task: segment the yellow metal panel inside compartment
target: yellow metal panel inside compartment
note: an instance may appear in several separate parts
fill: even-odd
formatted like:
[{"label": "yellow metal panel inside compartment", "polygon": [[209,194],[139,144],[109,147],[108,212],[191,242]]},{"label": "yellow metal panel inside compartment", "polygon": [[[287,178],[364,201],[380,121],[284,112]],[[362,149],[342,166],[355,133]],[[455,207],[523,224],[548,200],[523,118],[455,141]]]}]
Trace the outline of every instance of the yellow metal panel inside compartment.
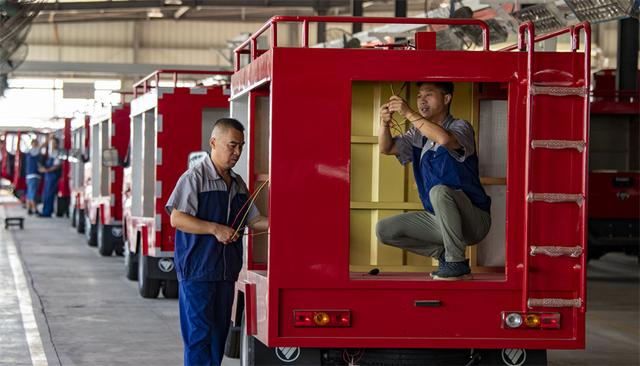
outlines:
[{"label": "yellow metal panel inside compartment", "polygon": [[[393,93],[401,95],[414,110],[416,103],[417,87],[415,83],[392,82],[354,82],[352,86],[351,147],[351,173],[350,254],[350,271],[362,271],[375,267],[384,271],[403,272],[427,272],[438,262],[430,258],[407,252],[379,242],[376,237],[375,228],[378,221],[384,218],[406,212],[423,210],[413,175],[412,164],[402,166],[395,157],[380,154],[377,137],[380,120],[379,113],[380,106],[386,102]],[[454,97],[451,111],[454,116],[472,122],[473,116],[473,85],[469,83],[456,83]],[[397,128],[391,133],[395,136],[406,131],[409,125],[397,112],[394,116]],[[468,255],[474,258],[475,250],[468,250]]]}]

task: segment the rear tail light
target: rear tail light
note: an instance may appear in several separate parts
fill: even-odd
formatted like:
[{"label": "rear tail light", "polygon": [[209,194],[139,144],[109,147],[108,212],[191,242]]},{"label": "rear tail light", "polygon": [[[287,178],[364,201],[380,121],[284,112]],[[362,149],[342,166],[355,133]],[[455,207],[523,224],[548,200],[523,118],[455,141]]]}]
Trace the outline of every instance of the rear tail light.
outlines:
[{"label": "rear tail light", "polygon": [[560,321],[561,317],[559,313],[533,313],[511,312],[502,312],[503,327],[507,329],[560,329]]},{"label": "rear tail light", "polygon": [[294,310],[293,314],[294,316],[294,327],[350,327],[351,323],[350,318],[350,310]]}]

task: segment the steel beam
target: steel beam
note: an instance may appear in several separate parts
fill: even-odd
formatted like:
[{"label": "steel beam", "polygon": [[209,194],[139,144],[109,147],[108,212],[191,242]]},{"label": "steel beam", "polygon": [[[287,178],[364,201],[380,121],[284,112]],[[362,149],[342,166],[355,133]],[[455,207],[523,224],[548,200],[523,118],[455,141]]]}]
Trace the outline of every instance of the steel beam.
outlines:
[{"label": "steel beam", "polygon": [[[152,0],[136,0],[134,1],[98,1],[76,2],[55,2],[42,4],[42,11],[77,11],[88,10],[111,9],[132,9],[155,8],[177,8],[185,6],[192,7],[232,7],[234,8],[243,7],[314,7],[318,5],[318,0],[271,0],[267,1],[263,0],[182,0],[182,3],[178,5],[164,5],[164,1]],[[350,6],[350,0],[322,0],[321,4],[325,7],[346,7]]]},{"label": "steel beam", "polygon": [[35,61],[25,61],[17,71],[16,69],[16,74],[43,73],[89,74],[129,76],[136,76],[147,75],[154,71],[159,69],[178,70],[216,70],[227,69],[227,67],[221,67],[209,65],[169,65],[147,64],[100,63],[57,62]]}]

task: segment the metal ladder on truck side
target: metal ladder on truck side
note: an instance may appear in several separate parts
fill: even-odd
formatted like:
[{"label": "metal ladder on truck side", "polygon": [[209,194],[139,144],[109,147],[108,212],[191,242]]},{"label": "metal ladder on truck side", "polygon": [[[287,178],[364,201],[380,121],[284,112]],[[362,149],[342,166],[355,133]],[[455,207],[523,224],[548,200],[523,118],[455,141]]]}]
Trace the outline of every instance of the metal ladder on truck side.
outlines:
[{"label": "metal ladder on truck side", "polygon": [[[524,37],[526,29],[528,34],[527,47],[527,78],[526,140],[524,192],[526,196],[524,208],[524,224],[525,249],[522,269],[523,273],[522,308],[523,313],[534,307],[572,307],[582,312],[586,311],[584,303],[586,288],[586,255],[587,235],[586,231],[587,211],[585,199],[587,192],[586,182],[588,171],[587,160],[590,72],[590,26],[587,22],[536,38],[533,23],[527,22],[520,25],[519,30],[518,49],[523,52],[525,47]],[[584,29],[585,35],[584,78],[582,85],[574,86],[548,84],[534,82],[534,43],[569,32],[571,37],[571,51],[576,52],[579,46],[579,31]],[[535,139],[534,129],[537,121],[533,121],[534,98],[542,95],[558,98],[578,97],[583,99],[582,136],[577,140],[549,139]],[[562,150],[575,149],[580,158],[582,175],[579,192],[538,192],[532,190],[532,156],[535,150],[541,149]],[[579,237],[578,243],[532,243],[533,224],[531,214],[533,202],[542,202],[548,204],[574,204],[578,205]],[[530,259],[537,255],[547,256],[552,262],[555,258],[566,257],[578,258],[578,263],[573,265],[572,269],[578,278],[578,287],[575,298],[542,298],[531,297],[531,276],[535,276],[537,272],[531,272]]]}]

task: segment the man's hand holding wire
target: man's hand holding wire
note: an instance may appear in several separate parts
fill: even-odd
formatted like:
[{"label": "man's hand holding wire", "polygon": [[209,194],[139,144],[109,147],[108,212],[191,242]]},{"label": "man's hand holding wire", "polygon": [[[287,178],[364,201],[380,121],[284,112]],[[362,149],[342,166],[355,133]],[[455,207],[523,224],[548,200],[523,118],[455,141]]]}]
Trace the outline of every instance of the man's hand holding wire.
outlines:
[{"label": "man's hand holding wire", "polygon": [[393,95],[385,105],[388,106],[388,109],[391,114],[397,112],[405,118],[414,112],[409,106],[406,101],[399,96]]},{"label": "man's hand holding wire", "polygon": [[231,243],[238,239],[238,233],[232,228],[225,225],[217,224],[215,225],[212,233],[219,242],[226,245]]},{"label": "man's hand holding wire", "polygon": [[386,104],[382,105],[380,109],[380,115],[382,123],[388,128],[393,127],[392,114],[393,113],[389,110],[389,106],[387,102]]}]

